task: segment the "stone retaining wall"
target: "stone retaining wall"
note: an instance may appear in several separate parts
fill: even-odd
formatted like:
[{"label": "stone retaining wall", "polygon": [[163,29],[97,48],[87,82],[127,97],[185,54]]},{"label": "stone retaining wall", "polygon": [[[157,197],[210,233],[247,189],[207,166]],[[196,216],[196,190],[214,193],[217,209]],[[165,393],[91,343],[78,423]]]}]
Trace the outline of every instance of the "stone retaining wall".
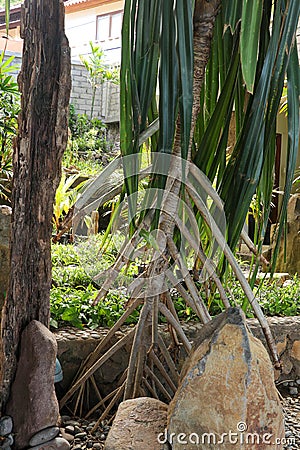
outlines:
[{"label": "stone retaining wall", "polygon": [[[95,331],[86,330],[82,331],[71,328],[65,328],[54,333],[58,343],[58,354],[64,373],[64,379],[61,385],[63,391],[66,391],[70,385],[81,364],[85,359],[96,347],[99,342],[107,334],[108,329],[102,328]],[[288,317],[284,318],[269,318],[268,320],[277,344],[277,348],[283,364],[281,373],[276,373],[275,376],[278,382],[284,382],[284,380],[300,380],[300,317]],[[95,377],[102,394],[107,394],[112,391],[127,365],[129,357],[129,346],[126,346],[117,353],[97,372]],[[183,327],[190,341],[194,341],[197,337],[201,324],[197,323],[185,324]],[[253,319],[248,319],[249,327],[254,335],[265,343],[263,335],[257,320]],[[116,339],[120,338],[132,328],[126,327],[117,333]],[[167,339],[164,326],[160,326],[160,330]],[[109,348],[116,341],[110,343]]]}]

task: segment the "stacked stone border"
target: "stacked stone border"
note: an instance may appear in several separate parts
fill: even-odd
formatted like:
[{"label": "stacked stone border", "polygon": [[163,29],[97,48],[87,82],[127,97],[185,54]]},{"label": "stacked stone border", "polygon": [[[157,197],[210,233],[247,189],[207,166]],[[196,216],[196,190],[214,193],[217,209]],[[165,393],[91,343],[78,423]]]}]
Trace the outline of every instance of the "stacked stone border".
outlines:
[{"label": "stacked stone border", "polygon": [[[276,342],[278,351],[283,365],[281,373],[277,370],[275,373],[276,382],[280,385],[287,385],[289,382],[288,388],[293,387],[294,394],[297,394],[300,389],[300,317],[278,317],[268,318],[269,323]],[[62,365],[64,373],[64,379],[61,384],[62,391],[67,391],[82,362],[95,348],[108,332],[109,328],[100,328],[96,330],[79,330],[71,327],[67,327],[54,332],[58,345],[58,356]],[[125,346],[95,373],[95,377],[102,393],[106,395],[116,387],[119,379],[126,368],[128,363],[130,348]],[[188,323],[182,325],[187,336],[191,342],[195,341],[202,325],[199,323]],[[261,329],[256,319],[247,319],[247,323],[253,335],[262,341],[266,347]],[[113,339],[109,346],[113,345],[116,341],[121,338],[133,328],[128,326],[119,331]],[[168,336],[166,326],[160,324],[159,329],[167,340]]]}]

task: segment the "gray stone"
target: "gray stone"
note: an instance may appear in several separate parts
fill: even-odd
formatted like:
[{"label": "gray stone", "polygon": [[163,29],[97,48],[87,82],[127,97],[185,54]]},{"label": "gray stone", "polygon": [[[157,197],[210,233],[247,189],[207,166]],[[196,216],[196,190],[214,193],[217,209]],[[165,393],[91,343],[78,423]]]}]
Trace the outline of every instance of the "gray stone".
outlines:
[{"label": "gray stone", "polygon": [[59,428],[57,427],[51,427],[44,429],[35,434],[29,441],[29,445],[33,447],[52,440],[59,434]]},{"label": "gray stone", "polygon": [[289,386],[289,391],[291,395],[297,395],[298,393],[298,388],[296,387],[291,386],[290,388]]},{"label": "gray stone", "polygon": [[61,437],[63,438],[69,442],[70,442],[70,443],[74,441],[74,436],[72,434],[68,433],[62,428],[60,429]]},{"label": "gray stone", "polygon": [[[185,450],[191,450],[198,448],[205,450],[211,449],[214,442],[214,448],[232,448],[230,439],[228,434],[230,430],[238,435],[243,432],[258,435],[260,440],[249,447],[249,443],[246,439],[238,445],[239,450],[266,450],[270,448],[269,442],[262,442],[266,433],[279,439],[284,437],[284,421],[282,409],[274,381],[273,367],[266,350],[262,344],[248,332],[243,311],[238,308],[230,308],[202,327],[193,351],[184,366],[179,387],[169,406],[168,417],[168,435],[172,437],[172,450],[182,450],[183,446]],[[221,435],[225,436],[223,445],[215,447]],[[211,441],[205,438],[209,433],[211,437]],[[283,449],[282,445],[277,445],[277,449]]]},{"label": "gray stone", "polygon": [[10,433],[4,440],[4,441],[1,442],[1,446],[0,448],[4,450],[9,450],[12,445],[13,445],[14,441],[13,437]]},{"label": "gray stone", "polygon": [[86,438],[87,437],[87,433],[85,432],[80,432],[75,434],[75,438],[82,439]]},{"label": "gray stone", "polygon": [[65,428],[65,430],[66,432],[71,434],[74,435],[75,433],[75,429],[73,425],[67,425]]},{"label": "gray stone", "polygon": [[30,450],[68,450],[70,449],[70,445],[68,441],[62,438],[58,437],[46,443],[41,444],[30,448]]},{"label": "gray stone", "polygon": [[44,325],[39,322],[34,320],[25,328],[21,336],[20,355],[17,368],[16,376],[11,389],[11,395],[7,407],[7,413],[13,418],[15,438],[15,449],[22,449],[28,446],[31,438],[40,431],[57,425],[59,417],[59,408],[54,387],[54,377],[57,346],[55,338],[52,334]]},{"label": "gray stone", "polygon": [[132,400],[126,400],[120,404],[114,421],[105,442],[104,450],[121,450],[132,449],[155,450],[160,450],[164,449],[164,445],[160,443],[157,438],[159,434],[163,432],[166,427],[167,411],[167,405],[156,399],[144,397],[140,397]]},{"label": "gray stone", "polygon": [[8,435],[12,432],[13,428],[13,422],[11,417],[9,416],[2,416],[0,420],[0,436],[4,436]]}]

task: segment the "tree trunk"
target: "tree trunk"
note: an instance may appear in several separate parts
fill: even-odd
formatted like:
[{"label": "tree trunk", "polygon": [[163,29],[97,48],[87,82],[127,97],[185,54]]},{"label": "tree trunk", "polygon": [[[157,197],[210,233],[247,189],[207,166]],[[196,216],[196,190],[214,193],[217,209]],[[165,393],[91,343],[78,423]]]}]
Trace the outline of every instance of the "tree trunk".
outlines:
[{"label": "tree trunk", "polygon": [[[194,28],[193,32],[194,54],[193,97],[192,119],[190,141],[190,147],[191,147],[194,130],[200,107],[200,95],[205,73],[205,69],[209,58],[212,36],[215,20],[220,7],[221,0],[213,0],[209,2],[202,0],[197,0],[195,4],[194,17]],[[160,218],[159,228],[167,237],[167,241],[173,242],[173,233],[175,224],[172,219],[176,214],[180,196],[180,191],[182,176],[182,167],[180,158],[181,154],[181,135],[180,116],[178,116],[176,128],[174,144],[170,166]],[[142,375],[143,371],[139,366],[139,362],[137,356],[139,352],[142,352],[141,348],[149,338],[151,331],[151,323],[153,324],[152,337],[154,336],[157,323],[154,312],[156,296],[155,287],[152,291],[152,281],[150,281],[147,291],[141,316],[145,313],[145,318],[144,323],[140,320],[137,326],[136,336],[140,336],[134,340],[129,364],[124,396],[124,400],[139,395],[134,386],[142,386]],[[167,249],[164,255],[151,263],[147,272],[152,280],[153,274],[156,281],[159,276],[161,287],[164,283],[164,277],[170,260],[169,249]],[[204,309],[202,319],[204,322],[209,318],[208,313]],[[155,348],[158,343],[152,342],[151,346]],[[189,147],[188,157],[190,160],[191,152]],[[145,360],[142,365],[145,366]]]},{"label": "tree trunk", "polygon": [[16,140],[13,160],[14,174],[12,197],[12,217],[11,254],[10,258],[11,268],[9,287],[2,315],[0,350],[0,371],[1,393],[0,405],[2,411],[8,398],[10,386],[14,376],[17,362],[17,351],[21,332],[31,320],[36,319],[48,326],[50,305],[49,299],[51,282],[51,243],[53,204],[55,193],[61,174],[61,159],[67,143],[68,127],[68,108],[71,84],[70,71],[70,52],[67,39],[64,32],[64,8],[62,0],[25,0],[22,12],[21,35],[24,41],[22,68],[18,81],[22,96],[18,136]]}]

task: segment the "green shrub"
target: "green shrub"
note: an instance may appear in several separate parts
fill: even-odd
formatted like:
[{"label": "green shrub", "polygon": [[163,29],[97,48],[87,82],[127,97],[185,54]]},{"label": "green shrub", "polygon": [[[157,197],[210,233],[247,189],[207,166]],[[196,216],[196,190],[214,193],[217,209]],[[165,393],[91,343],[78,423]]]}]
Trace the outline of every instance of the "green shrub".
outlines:
[{"label": "green shrub", "polygon": [[[116,250],[112,242],[102,259],[97,264],[97,253],[102,239],[102,235],[96,235],[85,241],[80,242],[77,246],[70,244],[65,245],[57,244],[52,244],[52,272],[53,284],[50,295],[51,311],[51,326],[56,328],[64,324],[68,324],[80,328],[87,327],[92,329],[101,326],[112,326],[124,312],[124,306],[128,300],[126,293],[124,288],[116,289],[109,292],[106,298],[94,306],[92,304],[98,292],[99,288],[97,284],[93,281],[92,277],[112,264],[115,259],[116,254]],[[136,323],[139,312],[135,312],[127,319],[126,324]]]},{"label": "green shrub", "polygon": [[[95,306],[91,305],[98,294],[99,286],[94,282],[92,277],[108,268],[115,260],[117,253],[117,248],[121,243],[118,236],[111,241],[104,255],[100,259],[99,252],[102,239],[102,235],[97,235],[74,245],[53,245],[52,259],[53,263],[53,287],[51,291],[51,325],[56,327],[65,323],[81,328],[95,328],[99,326],[112,326],[123,314],[128,297],[124,288],[126,276],[130,279],[138,273],[138,268],[133,264],[128,273],[123,273],[118,281],[119,287],[110,291],[105,299]],[[260,286],[255,288],[255,293],[266,316],[288,316],[300,314],[300,279],[296,276],[292,279],[278,287],[278,280],[264,280]],[[209,299],[205,299],[206,292],[203,285],[199,284],[199,290],[212,316],[217,315],[224,309],[218,292],[211,292]],[[181,297],[173,295],[173,300],[179,319],[186,322],[198,320],[192,310]],[[240,286],[233,278],[229,278],[226,287],[230,293],[232,304],[242,305],[245,300],[244,294]],[[137,323],[138,314],[137,310],[127,319],[126,324]],[[248,307],[247,316],[252,317],[252,311]],[[166,320],[161,316],[160,320],[163,324]]]},{"label": "green shrub", "polygon": [[20,97],[17,83],[10,73],[18,68],[12,65],[14,57],[12,56],[5,60],[3,50],[0,54],[0,198],[10,202],[10,184],[12,176],[12,156],[13,140],[16,135],[17,129],[17,119],[20,106]]},{"label": "green shrub", "polygon": [[76,114],[74,105],[70,105],[69,122],[69,127],[71,135],[68,152],[72,154],[74,158],[94,158],[98,156],[102,153],[108,153],[111,149],[111,145],[107,140],[107,129],[105,124],[100,119],[96,118],[89,119],[86,114]]}]

